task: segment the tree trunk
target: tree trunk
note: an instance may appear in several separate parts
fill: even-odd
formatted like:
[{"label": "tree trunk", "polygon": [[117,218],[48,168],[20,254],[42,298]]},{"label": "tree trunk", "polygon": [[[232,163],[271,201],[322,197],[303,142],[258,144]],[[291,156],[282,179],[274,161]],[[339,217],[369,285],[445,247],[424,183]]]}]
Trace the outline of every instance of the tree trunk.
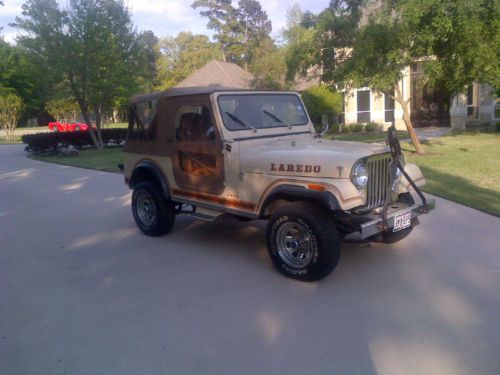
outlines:
[{"label": "tree trunk", "polygon": [[102,138],[101,129],[102,119],[101,112],[97,110],[95,111],[96,125],[96,129],[97,139],[99,144],[99,148],[101,148],[101,150],[104,146]]},{"label": "tree trunk", "polygon": [[408,133],[409,133],[417,153],[423,155],[426,153],[418,138],[415,131],[409,114],[409,110],[410,98],[405,101],[404,99],[398,83],[394,85],[396,95],[394,99],[401,105],[403,112],[403,119],[407,128]]},{"label": "tree trunk", "polygon": [[222,61],[225,62],[227,62],[226,54],[223,46],[221,46],[222,57]]},{"label": "tree trunk", "polygon": [[87,110],[82,110],[82,115],[84,119],[86,124],[87,124],[89,133],[91,137],[92,141],[93,144],[96,149],[100,149],[98,141],[94,132],[94,129],[92,128],[92,124]]},{"label": "tree trunk", "polygon": [[88,131],[91,137],[92,142],[94,146],[94,148],[98,149],[100,148],[92,126],[91,120],[88,111],[88,104],[83,98],[76,95],[74,94],[78,92],[73,85],[71,81],[70,82],[73,93],[76,99],[82,115],[84,119],[84,120],[88,127]]}]

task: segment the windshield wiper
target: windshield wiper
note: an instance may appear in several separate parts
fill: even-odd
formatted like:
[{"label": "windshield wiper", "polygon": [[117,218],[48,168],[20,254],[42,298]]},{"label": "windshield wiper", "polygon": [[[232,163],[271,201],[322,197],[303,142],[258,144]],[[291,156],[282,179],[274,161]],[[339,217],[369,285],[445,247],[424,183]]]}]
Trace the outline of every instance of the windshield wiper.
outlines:
[{"label": "windshield wiper", "polygon": [[264,113],[275,120],[276,121],[285,125],[288,126],[289,129],[292,129],[292,125],[289,125],[291,124],[285,122],[278,117],[274,114],[266,110],[263,110]]},{"label": "windshield wiper", "polygon": [[250,128],[255,132],[257,132],[257,129],[253,126],[249,124],[245,123],[245,122],[235,115],[227,111],[225,111],[225,114],[230,117],[233,121],[242,125],[246,127]]}]

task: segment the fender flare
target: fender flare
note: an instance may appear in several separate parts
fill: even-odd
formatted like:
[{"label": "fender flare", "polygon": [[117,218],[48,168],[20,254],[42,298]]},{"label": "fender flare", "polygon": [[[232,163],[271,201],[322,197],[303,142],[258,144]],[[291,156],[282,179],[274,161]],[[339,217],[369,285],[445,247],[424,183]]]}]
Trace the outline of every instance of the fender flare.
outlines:
[{"label": "fender flare", "polygon": [[131,176],[128,184],[129,188],[133,189],[136,183],[144,179],[152,179],[157,181],[161,188],[165,198],[170,199],[170,190],[168,182],[161,170],[157,165],[152,162],[148,161],[142,161],[135,166]]},{"label": "fender flare", "polygon": [[303,186],[291,185],[284,184],[286,185],[280,185],[272,189],[265,198],[259,210],[259,217],[265,217],[265,213],[267,208],[273,201],[281,199],[289,201],[296,201],[301,200],[313,202],[322,208],[328,211],[340,210],[341,207],[336,197],[331,192],[310,190]]}]

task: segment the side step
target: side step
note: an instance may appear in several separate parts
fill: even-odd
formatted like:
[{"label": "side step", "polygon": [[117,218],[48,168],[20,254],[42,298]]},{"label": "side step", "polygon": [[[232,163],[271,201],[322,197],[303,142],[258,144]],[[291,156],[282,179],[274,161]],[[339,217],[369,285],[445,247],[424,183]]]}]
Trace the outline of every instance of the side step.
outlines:
[{"label": "side step", "polygon": [[194,218],[206,221],[212,221],[216,220],[219,216],[223,215],[223,212],[215,211],[200,207],[196,207],[194,212],[192,212],[186,213],[190,216]]}]

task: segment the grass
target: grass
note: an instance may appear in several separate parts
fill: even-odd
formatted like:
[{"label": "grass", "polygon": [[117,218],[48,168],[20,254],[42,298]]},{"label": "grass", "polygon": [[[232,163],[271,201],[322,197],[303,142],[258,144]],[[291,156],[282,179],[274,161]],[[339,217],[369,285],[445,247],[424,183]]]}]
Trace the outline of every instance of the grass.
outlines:
[{"label": "grass", "polygon": [[[369,143],[380,142],[384,142],[387,138],[387,132],[374,132],[372,133],[362,133],[354,134],[344,133],[346,134],[340,133],[331,133],[328,135],[333,136],[334,140],[346,141],[365,142]],[[397,131],[399,139],[404,139],[409,138],[409,134],[405,131]]]},{"label": "grass", "polygon": [[33,159],[41,161],[77,167],[102,171],[119,173],[118,164],[123,163],[123,157],[121,152],[121,148],[106,148],[108,149],[96,150],[81,150],[79,156],[66,157],[54,156],[32,156]]},{"label": "grass", "polygon": [[[454,133],[429,141],[423,142],[427,154],[423,156],[417,155],[410,143],[402,142],[407,161],[419,165],[423,172],[428,184],[422,190],[500,217],[500,132],[481,133],[477,132]],[[80,156],[63,158],[56,156],[37,156],[32,158],[39,160],[78,167],[113,172],[118,172],[117,164],[122,163],[121,148],[81,151]],[[341,134],[337,139],[370,142],[385,141],[385,133],[369,133],[360,135]],[[354,139],[350,137],[361,137]]]},{"label": "grass", "polygon": [[8,142],[5,136],[0,136],[0,145],[3,144],[18,144],[22,143],[21,138],[21,136],[14,135],[13,139],[9,141]]},{"label": "grass", "polygon": [[463,133],[454,133],[430,141],[424,142],[426,155],[422,156],[415,153],[412,146],[407,143],[403,143],[403,147],[407,161],[419,165],[428,183],[423,188],[423,190],[436,195],[500,217],[500,132],[481,133],[477,132],[465,132]]},{"label": "grass", "polygon": [[103,127],[105,129],[126,128],[124,129],[128,128],[128,123],[123,122],[121,123],[110,123]]}]

